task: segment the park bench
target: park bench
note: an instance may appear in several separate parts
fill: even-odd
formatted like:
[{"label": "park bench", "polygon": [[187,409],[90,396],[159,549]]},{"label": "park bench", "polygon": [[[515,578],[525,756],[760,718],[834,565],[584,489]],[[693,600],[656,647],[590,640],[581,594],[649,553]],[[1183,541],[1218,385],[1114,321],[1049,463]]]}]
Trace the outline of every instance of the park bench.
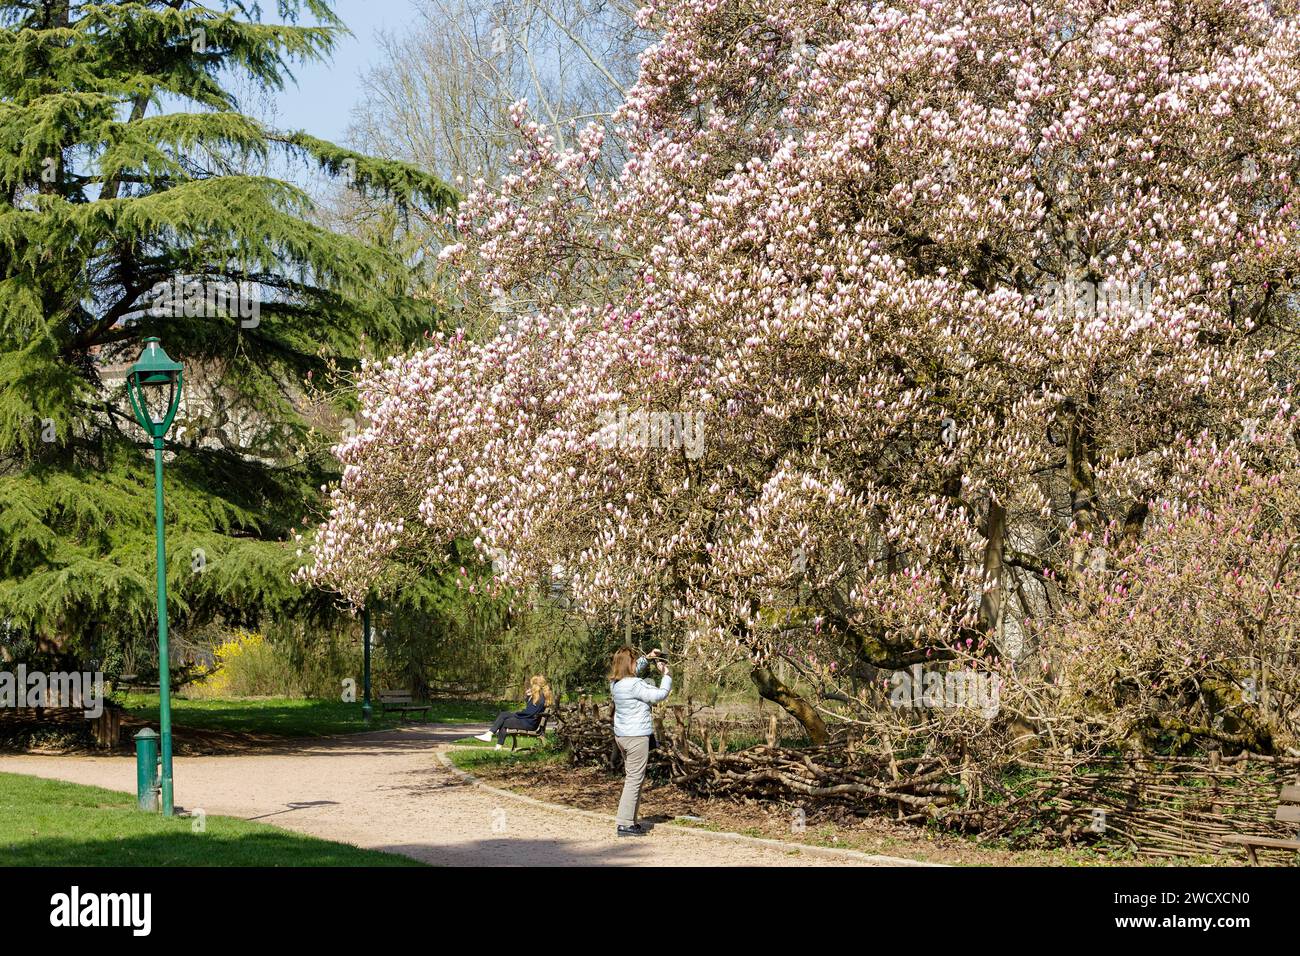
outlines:
[{"label": "park bench", "polygon": [[404,721],[407,714],[424,713],[427,717],[432,705],[429,703],[419,703],[414,700],[412,692],[408,690],[386,690],[380,689],[378,693],[378,698],[382,712],[396,712],[401,714]]},{"label": "park bench", "polygon": [[117,689],[129,693],[159,693],[161,687],[157,681],[150,682],[142,680],[136,674],[121,674],[116,681]]},{"label": "park bench", "polygon": [[[1300,851],[1300,835],[1290,839],[1240,834],[1233,834],[1224,838],[1227,843],[1245,846],[1249,861],[1253,865],[1258,865],[1256,847],[1262,847]],[[1300,825],[1300,780],[1295,784],[1282,786],[1275,818],[1278,822]]]},{"label": "park bench", "polygon": [[[210,676],[216,669],[210,665],[197,664],[190,662],[174,669],[170,675],[170,687],[173,692],[180,692],[188,685],[201,681]],[[157,679],[145,681],[135,674],[120,674],[115,681],[116,689],[130,693],[160,693],[160,685]]]},{"label": "park bench", "polygon": [[507,728],[506,732],[511,737],[511,752],[515,751],[517,747],[517,737],[520,736],[537,738],[545,745],[547,720],[550,716],[550,711],[542,711],[536,730],[530,730]]}]

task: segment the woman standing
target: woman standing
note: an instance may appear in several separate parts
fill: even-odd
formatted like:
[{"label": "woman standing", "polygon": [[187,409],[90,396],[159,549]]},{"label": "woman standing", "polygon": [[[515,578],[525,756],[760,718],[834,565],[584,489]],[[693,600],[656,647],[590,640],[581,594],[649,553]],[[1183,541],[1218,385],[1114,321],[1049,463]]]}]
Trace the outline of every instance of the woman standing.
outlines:
[{"label": "woman standing", "polygon": [[[609,677],[614,708],[614,732],[617,745],[625,760],[625,781],[617,813],[617,837],[644,836],[647,832],[637,821],[640,795],[645,776],[653,730],[650,706],[668,697],[672,684],[667,665],[658,659],[657,648],[647,657],[638,657],[635,649],[625,646],[614,653]],[[655,663],[662,677],[659,688],[637,676],[650,660]]]},{"label": "woman standing", "polygon": [[553,692],[544,676],[536,675],[531,678],[526,688],[525,707],[520,711],[499,713],[490,730],[475,737],[489,743],[496,735],[497,739],[496,750],[502,749],[510,730],[536,730],[540,723],[541,716],[554,702]]}]

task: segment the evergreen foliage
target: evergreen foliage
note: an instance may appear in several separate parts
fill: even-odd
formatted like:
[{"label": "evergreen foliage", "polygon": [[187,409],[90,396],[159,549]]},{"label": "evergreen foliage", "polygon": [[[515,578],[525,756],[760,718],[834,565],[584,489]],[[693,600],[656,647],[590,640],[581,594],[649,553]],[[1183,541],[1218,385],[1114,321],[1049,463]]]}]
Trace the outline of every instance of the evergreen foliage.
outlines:
[{"label": "evergreen foliage", "polygon": [[[303,161],[400,210],[439,211],[457,199],[445,183],[409,164],[371,158],[298,131],[275,130],[243,112],[230,87],[239,76],[272,91],[292,79],[291,64],[326,57],[343,26],[323,0],[279,0],[280,23],[263,23],[259,6],[234,0],[86,3],[69,0],[0,1],[0,638],[76,659],[121,660],[121,647],[154,640],[152,473],[144,435],[130,416],[117,369],[135,359],[142,337],[155,334],[186,368],[187,402],[170,437],[166,481],[170,601],[177,624],[329,615],[333,605],[289,581],[298,560],[285,542],[337,470],[323,433],[346,412],[322,408],[308,384],[356,367],[362,354],[398,351],[437,323],[429,302],[412,295],[412,261],[392,244],[324,228],[307,192],[269,172]],[[210,294],[221,287],[239,290],[239,309]],[[160,296],[177,282],[185,292],[184,304]],[[298,24],[309,13],[320,26]]]}]

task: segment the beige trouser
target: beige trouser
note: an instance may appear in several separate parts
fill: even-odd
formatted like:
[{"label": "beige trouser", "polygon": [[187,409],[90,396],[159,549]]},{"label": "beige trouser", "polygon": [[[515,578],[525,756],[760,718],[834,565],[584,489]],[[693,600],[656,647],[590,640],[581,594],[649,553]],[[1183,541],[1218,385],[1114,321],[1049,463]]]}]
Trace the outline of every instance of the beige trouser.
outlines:
[{"label": "beige trouser", "polygon": [[645,777],[649,753],[649,736],[616,736],[616,742],[625,759],[625,781],[617,812],[617,825],[622,826],[630,826],[636,823],[642,785]]}]

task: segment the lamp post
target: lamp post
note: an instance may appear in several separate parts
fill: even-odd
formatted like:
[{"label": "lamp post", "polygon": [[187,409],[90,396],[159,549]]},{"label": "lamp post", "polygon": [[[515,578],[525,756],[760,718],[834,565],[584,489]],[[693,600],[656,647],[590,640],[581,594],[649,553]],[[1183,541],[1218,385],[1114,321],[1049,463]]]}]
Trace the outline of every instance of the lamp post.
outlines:
[{"label": "lamp post", "polygon": [[164,531],[163,466],[164,438],[177,412],[182,386],[182,365],[172,360],[163,349],[157,337],[144,339],[144,350],[127,375],[128,394],[136,420],[152,439],[155,470],[155,522],[157,610],[158,622],[161,760],[161,800],[164,816],[173,816],[172,740],[170,702],[166,567]]},{"label": "lamp post", "polygon": [[362,709],[363,719],[367,724],[372,720],[371,684],[371,628],[369,602],[362,609],[363,623],[363,704]]}]

